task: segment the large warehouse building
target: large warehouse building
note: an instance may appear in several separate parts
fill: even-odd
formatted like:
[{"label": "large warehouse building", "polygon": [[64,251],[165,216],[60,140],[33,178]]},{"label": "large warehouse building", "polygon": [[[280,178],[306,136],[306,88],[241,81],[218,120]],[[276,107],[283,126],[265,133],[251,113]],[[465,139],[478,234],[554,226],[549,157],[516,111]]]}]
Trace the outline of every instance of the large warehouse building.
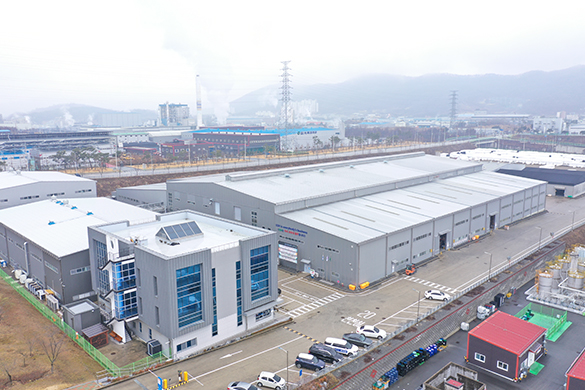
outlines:
[{"label": "large warehouse building", "polygon": [[95,198],[61,199],[46,200],[0,210],[0,259],[6,260],[13,268],[26,272],[27,276],[45,288],[50,289],[63,305],[80,299],[93,297],[95,293],[91,285],[88,234],[88,226],[98,225],[119,220],[142,221],[155,219],[156,213],[109,199]]},{"label": "large warehouse building", "polygon": [[96,182],[93,180],[59,172],[10,171],[6,172],[0,172],[0,209],[6,208],[39,201],[51,199],[54,197],[65,198],[79,198],[96,197]]},{"label": "large warehouse building", "polygon": [[278,232],[278,252],[280,265],[300,271],[315,270],[325,280],[344,285],[357,285],[378,280],[404,268],[410,263],[418,263],[440,252],[461,245],[498,227],[512,223],[545,210],[546,182],[483,171],[480,164],[416,153],[402,155],[379,157],[260,172],[205,176],[167,181],[167,210],[191,209]]}]

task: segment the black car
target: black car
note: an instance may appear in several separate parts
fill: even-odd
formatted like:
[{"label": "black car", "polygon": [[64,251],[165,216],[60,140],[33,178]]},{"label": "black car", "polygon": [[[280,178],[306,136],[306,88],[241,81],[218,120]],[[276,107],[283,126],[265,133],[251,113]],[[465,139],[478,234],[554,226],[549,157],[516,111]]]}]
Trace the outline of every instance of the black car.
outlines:
[{"label": "black car", "polygon": [[315,371],[319,371],[325,367],[325,363],[321,360],[314,356],[310,354],[304,353],[300,353],[297,357],[295,361],[295,366],[298,368],[306,368],[311,369]]},{"label": "black car", "polygon": [[327,363],[334,363],[342,360],[344,356],[339,353],[333,348],[323,344],[319,343],[315,343],[309,348],[309,353],[313,355]]},{"label": "black car", "polygon": [[342,338],[347,341],[359,347],[363,347],[365,348],[369,347],[372,343],[372,340],[368,338],[362,334],[354,333],[345,333],[347,334],[343,334]]}]

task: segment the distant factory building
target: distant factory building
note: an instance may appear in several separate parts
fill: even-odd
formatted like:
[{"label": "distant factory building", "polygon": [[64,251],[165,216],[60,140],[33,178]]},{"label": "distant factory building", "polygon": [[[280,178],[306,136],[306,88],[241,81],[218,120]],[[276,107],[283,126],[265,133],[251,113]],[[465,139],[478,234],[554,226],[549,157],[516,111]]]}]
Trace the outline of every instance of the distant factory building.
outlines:
[{"label": "distant factory building", "polygon": [[189,108],[187,104],[171,104],[167,103],[159,105],[159,113],[160,121],[163,126],[176,126],[187,125],[189,118]]},{"label": "distant factory building", "polygon": [[93,180],[73,175],[57,172],[39,171],[9,171],[7,172],[0,172],[0,209],[51,199],[54,197],[65,198],[81,198],[96,197],[96,182]]},{"label": "distant factory building", "polygon": [[503,168],[498,170],[498,173],[544,181],[548,183],[546,193],[550,196],[556,196],[574,198],[585,193],[585,171],[579,171],[563,169],[548,169],[529,167],[522,165],[508,165]]},{"label": "distant factory building", "polygon": [[546,182],[483,171],[480,164],[415,153],[256,172],[243,172],[167,181],[167,210],[190,209],[274,231],[278,233],[278,253],[280,265],[298,271],[315,271],[325,280],[345,286],[377,281],[405,268],[409,263],[419,263],[441,252],[464,244],[497,228],[517,221],[545,210]]},{"label": "distant factory building", "polygon": [[235,156],[242,155],[262,154],[267,152],[279,150],[280,139],[280,135],[274,131],[265,130],[257,127],[251,128],[238,128],[234,129],[226,128],[210,128],[197,130],[192,132],[192,137],[194,141],[201,143],[207,143],[211,157],[214,152],[219,152],[225,155]]}]

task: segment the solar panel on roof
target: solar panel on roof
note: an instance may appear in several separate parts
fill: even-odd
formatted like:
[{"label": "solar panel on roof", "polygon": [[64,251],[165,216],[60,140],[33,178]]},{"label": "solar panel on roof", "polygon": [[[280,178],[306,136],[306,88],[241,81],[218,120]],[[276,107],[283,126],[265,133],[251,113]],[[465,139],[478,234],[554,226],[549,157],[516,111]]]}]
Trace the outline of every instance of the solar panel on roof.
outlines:
[{"label": "solar panel on roof", "polygon": [[160,237],[165,238],[170,241],[180,238],[188,237],[200,234],[202,233],[198,226],[194,221],[162,227],[157,233],[156,236]]}]

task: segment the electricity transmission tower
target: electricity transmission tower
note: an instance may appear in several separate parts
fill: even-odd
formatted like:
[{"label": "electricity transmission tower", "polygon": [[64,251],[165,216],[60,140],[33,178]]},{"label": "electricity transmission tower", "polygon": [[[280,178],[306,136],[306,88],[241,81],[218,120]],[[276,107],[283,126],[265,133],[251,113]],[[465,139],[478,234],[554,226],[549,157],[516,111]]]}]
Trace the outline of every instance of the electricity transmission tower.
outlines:
[{"label": "electricity transmission tower", "polygon": [[457,95],[458,91],[457,90],[453,90],[450,95],[451,101],[450,123],[449,128],[451,131],[453,128],[453,126],[456,120],[457,114]]},{"label": "electricity transmission tower", "polygon": [[284,137],[284,146],[285,150],[288,150],[288,139],[289,119],[290,115],[289,104],[291,100],[291,94],[290,77],[292,76],[289,72],[290,68],[288,67],[289,61],[282,61],[283,66],[282,70],[283,72],[281,76],[282,80],[282,84],[281,89],[282,90],[281,99],[280,99],[282,103],[281,107],[280,120],[281,124],[284,128],[285,132]]}]

